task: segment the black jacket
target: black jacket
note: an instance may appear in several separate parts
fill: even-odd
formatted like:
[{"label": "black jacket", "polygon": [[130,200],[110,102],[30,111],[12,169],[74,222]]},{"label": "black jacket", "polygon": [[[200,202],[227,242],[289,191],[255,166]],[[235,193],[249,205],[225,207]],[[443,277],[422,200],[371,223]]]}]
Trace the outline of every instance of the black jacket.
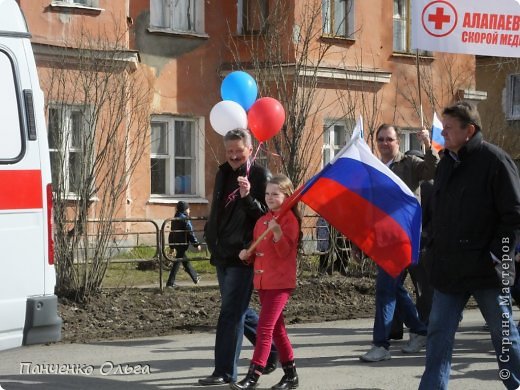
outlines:
[{"label": "black jacket", "polygon": [[437,168],[432,198],[432,241],[430,245],[432,260],[432,282],[435,288],[442,292],[449,293],[469,292],[474,290],[501,287],[501,281],[497,275],[491,253],[498,259],[512,258],[516,240],[520,230],[520,183],[516,166],[508,155],[498,147],[483,141],[480,131],[455,156],[446,151]]},{"label": "black jacket", "polygon": [[176,212],[175,217],[171,223],[171,231],[168,238],[169,245],[171,249],[175,249],[178,257],[182,257],[187,250],[190,243],[195,247],[199,245],[199,242],[194,234],[193,229],[191,222],[186,214],[180,212]]},{"label": "black jacket", "polygon": [[[247,266],[238,257],[239,252],[250,244],[252,240],[254,224],[268,210],[265,201],[265,191],[268,174],[267,170],[257,165],[251,165],[248,179],[251,184],[250,194],[242,199],[239,195],[225,207],[225,198],[228,194],[223,194],[226,181],[230,179],[234,181],[236,176],[244,176],[246,172],[245,164],[235,172],[227,162],[220,166],[216,176],[212,203],[209,217],[205,229],[205,237],[211,256],[210,261],[212,265],[227,266]],[[237,183],[235,188],[239,188]]]}]

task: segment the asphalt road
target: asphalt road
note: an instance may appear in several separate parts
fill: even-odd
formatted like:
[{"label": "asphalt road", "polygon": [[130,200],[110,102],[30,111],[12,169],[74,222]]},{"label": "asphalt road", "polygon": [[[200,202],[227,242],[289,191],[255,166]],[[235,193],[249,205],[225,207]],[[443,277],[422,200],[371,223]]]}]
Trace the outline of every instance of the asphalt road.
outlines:
[{"label": "asphalt road", "polygon": [[[88,389],[138,390],[159,389],[197,389],[197,379],[212,372],[214,333],[197,333],[183,335],[83,344],[56,344],[44,346],[31,346],[0,352],[0,389],[12,390],[17,389],[59,390]],[[291,326],[289,332],[295,351],[301,389],[417,389],[424,363],[424,352],[410,355],[401,354],[400,349],[405,341],[394,342],[391,348],[392,359],[384,362],[367,364],[359,361],[359,356],[369,348],[371,337],[372,319],[355,320],[308,324]],[[497,365],[488,334],[482,328],[483,320],[478,310],[467,310],[456,338],[450,385],[450,390],[484,389],[489,390],[504,389],[498,378]],[[258,389],[267,389],[278,381],[283,374],[279,367],[274,373],[261,377]],[[251,345],[244,344],[240,365],[240,378],[246,372],[252,352]],[[228,386],[217,386],[212,389],[224,389]]]}]

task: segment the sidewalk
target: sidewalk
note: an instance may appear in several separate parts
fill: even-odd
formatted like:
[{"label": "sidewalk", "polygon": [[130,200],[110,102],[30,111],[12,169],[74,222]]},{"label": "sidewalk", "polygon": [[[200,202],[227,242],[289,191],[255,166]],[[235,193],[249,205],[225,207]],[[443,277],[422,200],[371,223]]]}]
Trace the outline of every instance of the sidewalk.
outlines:
[{"label": "sidewalk", "polygon": [[[211,374],[213,364],[214,333],[195,333],[190,334],[88,344],[61,344],[26,347],[0,352],[0,386],[4,389],[68,389],[105,389],[128,390],[167,389],[202,389],[196,385],[198,378]],[[294,345],[301,389],[365,389],[383,389],[400,390],[417,389],[424,364],[424,353],[406,355],[399,352],[405,341],[394,342],[391,348],[392,360],[378,363],[361,363],[358,358],[370,347],[372,319],[355,320],[297,325],[289,327],[289,335]],[[504,389],[497,377],[497,365],[488,334],[482,328],[484,322],[478,310],[467,310],[456,338],[450,386],[450,390],[484,389],[489,390]],[[267,389],[277,382],[283,374],[280,368],[273,373],[261,378],[258,389]],[[246,373],[252,351],[251,345],[245,344],[240,362],[239,377]],[[70,369],[68,373],[63,375],[45,374],[53,369],[49,364],[54,364],[54,368]],[[71,365],[83,366],[83,371],[73,375]],[[226,389],[228,386],[216,386],[211,389]]]}]

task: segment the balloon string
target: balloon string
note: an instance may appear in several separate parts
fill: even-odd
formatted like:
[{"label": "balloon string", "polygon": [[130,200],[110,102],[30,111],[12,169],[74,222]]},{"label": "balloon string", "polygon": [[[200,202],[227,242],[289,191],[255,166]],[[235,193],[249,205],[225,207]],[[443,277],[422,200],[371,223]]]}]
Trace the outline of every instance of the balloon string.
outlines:
[{"label": "balloon string", "polygon": [[269,154],[275,157],[281,158],[282,157],[278,154],[273,152],[271,152],[267,149],[266,145],[262,145],[262,149],[264,152]]},{"label": "balloon string", "polygon": [[250,166],[254,163],[260,150],[261,149],[263,144],[264,144],[262,140],[258,145],[256,150],[251,161],[248,160],[247,170],[246,171],[246,175],[248,178],[249,174]]},{"label": "balloon string", "polygon": [[[264,142],[260,142],[254,154],[252,159],[248,159],[246,163],[246,177],[249,177],[250,169],[251,165],[255,162],[258,153]],[[237,188],[231,193],[227,196],[227,198],[225,206],[226,207],[230,204],[235,201],[237,197],[237,193],[239,192],[239,188]]]},{"label": "balloon string", "polygon": [[233,202],[237,198],[237,194],[239,190],[239,188],[237,188],[231,193],[227,196],[227,198],[225,206],[226,207]]}]

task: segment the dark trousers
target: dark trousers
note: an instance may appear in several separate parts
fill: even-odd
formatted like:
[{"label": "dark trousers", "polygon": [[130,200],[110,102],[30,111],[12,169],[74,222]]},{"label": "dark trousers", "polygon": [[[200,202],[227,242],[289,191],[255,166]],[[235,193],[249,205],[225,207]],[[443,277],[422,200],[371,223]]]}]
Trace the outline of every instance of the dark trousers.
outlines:
[{"label": "dark trousers", "polygon": [[249,267],[232,267],[216,266],[217,275],[221,298],[221,303],[215,338],[215,367],[212,375],[224,377],[228,381],[236,381],[237,377],[237,365],[241,350],[244,331],[244,324],[246,312],[247,312],[253,288],[253,269]]},{"label": "dark trousers", "polygon": [[433,296],[433,288],[429,282],[426,269],[420,261],[419,264],[410,266],[408,270],[413,284],[416,296],[416,307],[420,318],[423,323],[428,324],[430,312],[431,311]]},{"label": "dark trousers", "polygon": [[175,281],[176,276],[181,265],[182,264],[185,270],[189,275],[194,283],[196,283],[198,275],[197,273],[186,256],[184,252],[178,252],[176,258],[174,262],[168,278],[167,285],[173,285]]},{"label": "dark trousers", "polygon": [[404,279],[401,274],[395,279],[387,273],[379,266],[376,281],[376,298],[375,302],[376,308],[373,331],[373,344],[377,347],[384,347],[388,349],[389,345],[389,339],[391,334],[392,322],[396,309],[398,309],[407,327],[410,328],[410,332],[425,336],[427,328],[419,319],[415,305],[404,287],[402,283]]},{"label": "dark trousers", "polygon": [[[217,275],[221,298],[221,304],[215,339],[215,367],[212,375],[223,376],[226,380],[237,381],[237,367],[242,345],[243,335],[254,345],[256,341],[256,331],[258,320],[258,315],[249,305],[253,287],[253,269],[248,267],[228,267],[216,266]],[[277,351],[272,349],[267,363],[276,362],[278,356]]]},{"label": "dark trousers", "polygon": [[520,263],[516,263],[515,265],[516,267],[515,282],[511,289],[511,294],[513,299],[518,307],[520,307]]},{"label": "dark trousers", "polygon": [[[417,265],[412,265],[407,269],[413,284],[416,297],[416,307],[420,320],[426,325],[428,325],[430,312],[431,311],[433,295],[433,288],[429,282],[428,277],[427,268],[422,257]],[[397,304],[391,329],[390,336],[391,339],[401,339],[403,336],[403,319],[400,311],[399,304]],[[406,276],[406,272],[403,277],[403,283]]]}]

